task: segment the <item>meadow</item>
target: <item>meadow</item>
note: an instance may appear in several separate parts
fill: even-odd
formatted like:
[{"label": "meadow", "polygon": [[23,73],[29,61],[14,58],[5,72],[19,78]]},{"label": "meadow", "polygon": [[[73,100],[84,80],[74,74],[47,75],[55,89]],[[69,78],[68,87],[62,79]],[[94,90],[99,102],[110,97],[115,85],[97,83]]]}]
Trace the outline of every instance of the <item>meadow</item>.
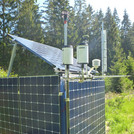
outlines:
[{"label": "meadow", "polygon": [[134,134],[134,92],[130,92],[132,93],[121,93],[123,94],[107,93],[106,96],[106,104],[105,108],[106,120],[106,134]]}]

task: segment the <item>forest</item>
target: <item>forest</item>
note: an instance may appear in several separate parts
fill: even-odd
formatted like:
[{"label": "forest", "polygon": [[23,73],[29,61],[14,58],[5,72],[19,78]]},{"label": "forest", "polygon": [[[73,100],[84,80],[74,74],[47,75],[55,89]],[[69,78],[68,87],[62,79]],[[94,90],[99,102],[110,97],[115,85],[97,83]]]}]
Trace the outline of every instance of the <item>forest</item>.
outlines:
[{"label": "forest", "polygon": [[[0,67],[3,72],[3,70],[7,71],[13,46],[13,43],[7,36],[8,33],[22,37],[45,44],[60,48],[61,49],[64,43],[64,30],[63,19],[61,14],[63,10],[67,10],[69,12],[68,29],[68,44],[73,46],[76,52],[76,46],[82,42],[82,35],[89,35],[88,39],[90,51],[89,57],[90,61],[89,66],[92,66],[90,62],[94,59],[101,59],[101,28],[102,20],[104,23],[104,29],[107,30],[108,64],[108,75],[131,75],[131,78],[117,78],[115,79],[111,78],[105,80],[106,86],[106,92],[110,91],[119,92],[124,92],[127,90],[133,90],[134,86],[134,27],[134,23],[130,21],[129,16],[126,9],[124,9],[123,21],[118,17],[118,9],[116,9],[112,12],[108,6],[106,13],[103,13],[102,10],[96,11],[93,9],[92,5],[86,5],[85,0],[75,0],[74,7],[70,6],[69,0],[44,0],[43,6],[41,7],[37,4],[37,0],[1,0],[0,3]],[[19,76],[26,76],[39,75],[54,74],[53,68],[43,61],[28,51],[24,48],[17,45],[17,51],[12,71],[15,74]],[[98,69],[101,75],[101,68]],[[76,56],[76,54],[73,55]]]}]

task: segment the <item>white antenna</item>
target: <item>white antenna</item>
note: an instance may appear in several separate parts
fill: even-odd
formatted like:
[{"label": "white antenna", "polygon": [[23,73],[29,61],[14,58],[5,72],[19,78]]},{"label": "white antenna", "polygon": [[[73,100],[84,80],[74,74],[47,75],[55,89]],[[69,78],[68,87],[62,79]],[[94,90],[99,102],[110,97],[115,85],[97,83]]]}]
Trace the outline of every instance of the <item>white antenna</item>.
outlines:
[{"label": "white antenna", "polygon": [[101,39],[101,51],[102,65],[102,75],[105,75],[103,74],[107,72],[107,35],[106,30],[103,30],[103,26],[104,28],[103,24],[104,25],[102,21],[102,26]]}]

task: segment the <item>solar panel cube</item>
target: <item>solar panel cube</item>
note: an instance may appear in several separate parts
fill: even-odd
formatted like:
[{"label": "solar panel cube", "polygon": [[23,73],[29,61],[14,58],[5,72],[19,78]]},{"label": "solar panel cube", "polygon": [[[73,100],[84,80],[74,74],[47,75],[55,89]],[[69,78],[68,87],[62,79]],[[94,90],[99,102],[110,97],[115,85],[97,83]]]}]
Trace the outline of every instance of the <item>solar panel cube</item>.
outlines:
[{"label": "solar panel cube", "polygon": [[[66,100],[65,80],[62,79],[57,75],[53,76],[40,76],[30,77],[8,78],[0,78],[0,134],[59,134],[66,134],[66,103],[65,98]],[[70,134],[101,134],[105,133],[105,103],[104,80],[86,80],[81,83],[75,80],[71,80],[69,83],[69,90],[70,100],[69,109],[70,115],[69,119],[70,123]],[[62,96],[59,96],[59,92],[63,92]]]}]

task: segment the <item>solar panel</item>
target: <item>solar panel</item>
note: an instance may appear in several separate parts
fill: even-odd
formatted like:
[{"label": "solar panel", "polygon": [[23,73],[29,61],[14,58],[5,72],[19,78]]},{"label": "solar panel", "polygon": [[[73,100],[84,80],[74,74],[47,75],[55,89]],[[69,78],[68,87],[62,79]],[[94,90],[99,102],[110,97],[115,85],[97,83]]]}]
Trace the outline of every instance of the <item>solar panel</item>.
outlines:
[{"label": "solar panel", "polygon": [[70,133],[73,134],[104,134],[105,132],[105,99],[104,94],[105,96],[104,87],[104,81],[96,80],[92,80],[94,81],[85,81],[82,83],[80,83],[76,81],[71,81],[70,84]]},{"label": "solar panel", "polygon": [[[42,76],[11,78],[0,78],[0,134],[66,134],[66,104],[65,97],[66,99],[65,81],[55,74],[54,76]],[[70,134],[105,134],[105,101],[104,80],[86,80],[81,83],[76,80],[72,80],[69,82],[70,106],[70,115],[69,119],[70,123]],[[59,95],[60,91],[63,93],[61,97]]]},{"label": "solar panel", "polygon": [[[18,43],[22,46],[29,50],[29,51],[33,53],[37,56],[46,61],[48,64],[53,65],[57,68],[63,70],[65,70],[65,66],[62,63],[62,50],[61,50],[58,48],[57,48],[43,44],[35,42],[30,40],[15,36],[16,35],[10,35],[10,34],[8,35],[12,38]],[[81,71],[81,65],[76,63],[78,62],[77,61],[74,57],[73,61],[73,65],[70,65],[70,71],[72,71],[76,72]],[[88,69],[90,69],[89,66]]]},{"label": "solar panel", "polygon": [[19,110],[17,109],[19,109],[18,105],[19,107],[18,92],[18,79],[16,78],[12,78],[6,79],[8,78],[2,78],[4,79],[0,79],[0,134],[13,134],[11,133],[15,134],[19,133],[20,129],[19,131],[20,126],[19,121],[20,121],[19,118]]},{"label": "solar panel", "polygon": [[57,76],[48,76],[44,77],[20,77],[19,79],[15,78],[10,78],[0,79],[0,114],[1,112],[0,119],[0,133],[3,134],[19,134],[17,133],[24,134],[59,134],[60,132],[60,110],[59,95],[58,97],[59,91],[59,77]]}]

